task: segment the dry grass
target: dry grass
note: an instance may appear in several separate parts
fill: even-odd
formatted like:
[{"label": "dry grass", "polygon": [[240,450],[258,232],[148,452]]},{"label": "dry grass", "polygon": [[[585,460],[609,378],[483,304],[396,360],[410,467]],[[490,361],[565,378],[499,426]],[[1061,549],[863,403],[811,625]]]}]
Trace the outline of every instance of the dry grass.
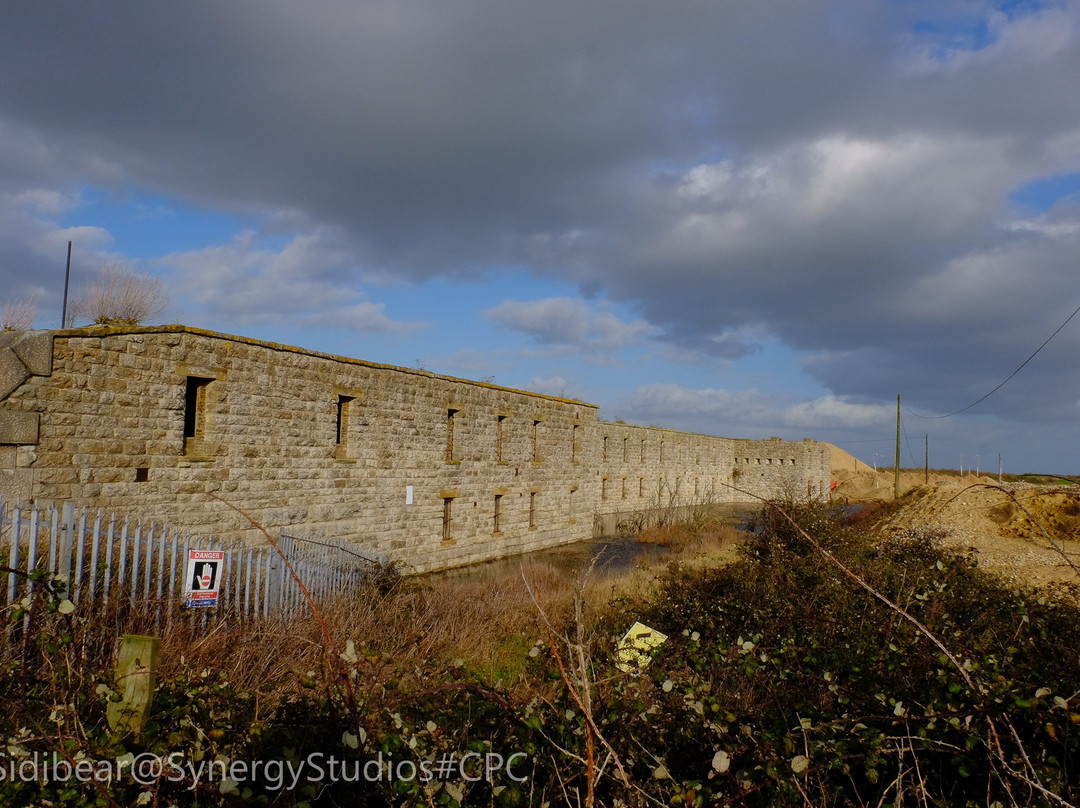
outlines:
[{"label": "dry grass", "polygon": [[[364,662],[359,666],[367,688],[378,688],[392,682],[399,687],[417,686],[437,667],[466,667],[491,684],[515,685],[532,645],[545,635],[543,623],[528,593],[524,579],[541,594],[545,611],[555,620],[568,620],[572,614],[574,575],[548,563],[525,561],[518,573],[506,573],[487,578],[453,577],[407,580],[386,595],[367,592],[356,598],[343,598],[322,607],[319,612],[340,646],[351,640]],[[208,632],[183,620],[164,633],[160,671],[166,677],[187,669],[211,668],[225,672],[234,686],[282,699],[314,682],[332,682],[333,670],[323,636],[310,616],[238,626],[220,625]],[[585,589],[590,612],[599,612],[614,597],[643,592],[652,576],[641,570],[630,570],[598,580]]]},{"label": "dry grass", "polygon": [[[325,605],[320,613],[340,646],[351,640],[364,662],[360,666],[364,687],[378,689],[393,681],[396,687],[420,686],[435,668],[465,667],[488,683],[512,688],[519,680],[533,644],[547,636],[545,626],[528,592],[525,581],[538,594],[546,615],[556,624],[568,625],[573,619],[576,574],[545,561],[524,560],[518,570],[486,576],[453,575],[404,580],[398,587],[381,596],[371,592]],[[209,667],[226,671],[234,686],[283,698],[314,681],[332,682],[333,671],[322,634],[308,615],[285,621],[271,621],[251,627],[222,627],[208,633],[179,625],[163,638],[161,672],[166,676],[187,668]],[[586,614],[594,621],[607,611],[611,603],[639,600],[654,588],[657,568],[640,565],[592,576],[586,581],[583,593]],[[692,545],[701,550],[710,540],[727,547],[732,539],[726,535]]]},{"label": "dry grass", "polygon": [[[486,573],[476,571],[403,579],[383,595],[373,589],[320,606],[320,614],[339,649],[352,642],[360,661],[357,668],[359,692],[377,696],[392,688],[400,692],[424,688],[435,673],[465,669],[487,684],[513,690],[520,682],[534,644],[548,638],[547,628],[528,591],[532,588],[549,620],[558,627],[569,627],[575,621],[574,598],[581,573],[544,560],[523,559],[518,568]],[[238,690],[258,694],[264,710],[317,688],[336,687],[340,673],[321,628],[309,613],[271,621],[226,621],[204,627],[202,614],[191,614],[171,620],[132,619],[124,602],[93,610],[93,620],[81,620],[82,607],[68,619],[54,615],[34,628],[72,634],[72,640],[52,661],[38,651],[27,661],[28,671],[49,664],[63,664],[76,673],[72,685],[108,675],[119,634],[141,633],[162,637],[159,676],[163,679],[210,670],[220,673]],[[715,564],[731,556],[738,532],[721,526],[695,531],[669,525],[642,538],[672,547],[672,554],[626,567],[593,571],[582,587],[583,612],[590,632],[612,609],[643,601],[654,588],[658,573],[673,557],[689,565]],[[25,649],[12,643],[0,643],[0,663],[20,667]]]},{"label": "dry grass", "polygon": [[743,533],[732,525],[717,519],[709,519],[699,522],[668,524],[647,529],[638,537],[638,541],[662,545],[677,553],[682,563],[705,566],[733,561],[736,556],[735,551],[743,538]]}]

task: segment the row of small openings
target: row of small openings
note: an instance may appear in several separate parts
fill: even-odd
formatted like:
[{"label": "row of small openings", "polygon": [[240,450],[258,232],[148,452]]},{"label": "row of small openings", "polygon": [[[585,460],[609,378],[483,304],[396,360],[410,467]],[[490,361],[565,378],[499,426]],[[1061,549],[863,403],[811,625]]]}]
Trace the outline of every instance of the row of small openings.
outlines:
[{"label": "row of small openings", "polygon": [[[461,409],[448,407],[446,411],[446,430],[445,463],[456,463],[460,462],[456,452],[455,441],[455,428]],[[509,415],[496,415],[495,454],[497,462],[505,462],[504,452],[506,425]],[[531,423],[531,462],[538,464],[542,462],[542,457],[539,450],[539,429],[542,419],[534,418]],[[578,442],[578,425],[573,423],[571,439],[571,456],[572,462],[577,462]]]},{"label": "row of small openings", "polygon": [[[456,497],[443,497],[442,542],[448,542],[453,540],[453,504]],[[504,494],[494,494],[493,499],[492,524],[492,534],[502,533],[503,505]],[[537,526],[537,504],[538,492],[529,492],[528,515],[528,528],[534,530]],[[574,490],[571,488],[571,499]]]},{"label": "row of small openings", "polygon": [[[201,441],[205,439],[206,412],[206,403],[207,389],[214,378],[197,377],[191,376],[186,379],[183,434],[185,449],[190,445],[188,441]],[[342,455],[347,448],[348,440],[351,403],[355,400],[354,396],[338,395],[335,410],[335,455]]]},{"label": "row of small openings", "polygon": [[[601,499],[605,500],[609,498],[608,493],[610,478],[606,477],[601,477]],[[627,476],[620,478],[620,499],[629,499],[627,481]],[[646,477],[638,477],[637,496],[640,498],[646,496]],[[700,478],[694,477],[694,497],[700,496]],[[658,478],[658,489],[663,487],[664,481],[664,477]],[[678,488],[678,477],[676,483],[676,493]]]},{"label": "row of small openings", "polygon": [[[750,458],[748,457],[741,460],[742,463],[747,464],[754,464],[758,465],[765,464],[792,465],[796,464],[795,458],[781,458],[777,459],[771,458]],[[736,463],[740,462],[737,458]]]},{"label": "row of small openings", "polygon": [[[183,435],[186,449],[188,440],[199,441],[205,439],[207,387],[215,379],[191,376],[186,381]],[[335,456],[342,457],[347,452],[349,429],[350,413],[355,396],[338,394],[335,407]],[[447,408],[446,458],[447,463],[457,462],[454,439],[455,424],[460,410],[456,408]],[[498,415],[496,419],[496,459],[501,463],[504,459],[505,431],[506,415]],[[542,421],[535,417],[532,421],[532,461],[539,464],[542,460],[539,450],[539,427]],[[579,447],[578,424],[572,424],[571,458],[576,463]]]},{"label": "row of small openings", "polygon": [[[215,379],[191,376],[187,378],[185,397],[184,424],[184,440],[202,441],[205,437],[206,407],[206,395],[208,386]],[[355,397],[347,395],[338,395],[335,410],[335,456],[345,456],[348,445],[350,411]],[[461,410],[457,408],[447,408],[447,422],[445,459],[447,463],[457,463],[454,434],[457,417]],[[495,450],[497,462],[504,462],[505,426],[508,415],[496,415],[496,429]],[[539,450],[539,428],[542,420],[535,417],[532,421],[532,438],[531,458],[533,463],[539,463],[543,460]],[[579,449],[579,424],[573,423],[571,427],[571,461],[577,464]],[[640,441],[640,462],[644,463],[646,459],[647,438]],[[627,462],[629,448],[629,438],[624,437],[622,449],[623,462]],[[659,460],[662,464],[665,459],[665,441],[659,441]],[[607,461],[609,435],[602,438],[603,444],[603,459]],[[742,462],[762,464],[761,458],[744,458]],[[794,459],[779,459],[779,465],[795,464]],[[771,465],[775,461],[770,458],[766,462]],[[700,465],[700,456],[696,459]]]},{"label": "row of small openings", "polygon": [[[621,448],[621,462],[625,464],[629,462],[629,437],[623,437]],[[602,438],[602,462],[608,462],[610,458],[609,451],[609,440],[610,436],[604,435]],[[647,439],[643,438],[640,441],[640,447],[639,462],[643,464],[646,462]],[[661,440],[659,443],[659,463],[665,462],[665,441]],[[701,460],[701,455],[695,455],[695,463],[700,466]]]}]

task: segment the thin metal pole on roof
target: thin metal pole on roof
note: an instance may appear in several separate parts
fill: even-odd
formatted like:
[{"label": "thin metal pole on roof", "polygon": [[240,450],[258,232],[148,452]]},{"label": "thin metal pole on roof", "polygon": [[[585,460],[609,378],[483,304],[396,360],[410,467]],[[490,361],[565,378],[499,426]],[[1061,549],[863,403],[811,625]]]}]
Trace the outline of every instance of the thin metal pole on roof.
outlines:
[{"label": "thin metal pole on roof", "polygon": [[62,314],[62,319],[61,328],[67,328],[68,324],[67,313],[71,263],[72,246],[72,242],[68,241],[67,260],[65,279]]}]

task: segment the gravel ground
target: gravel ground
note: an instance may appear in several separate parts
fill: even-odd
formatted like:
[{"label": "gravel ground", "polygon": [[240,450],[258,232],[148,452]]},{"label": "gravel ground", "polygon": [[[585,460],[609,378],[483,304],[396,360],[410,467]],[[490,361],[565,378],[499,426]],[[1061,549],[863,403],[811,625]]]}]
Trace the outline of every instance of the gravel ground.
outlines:
[{"label": "gravel ground", "polygon": [[941,478],[908,491],[880,522],[879,527],[889,534],[918,528],[939,531],[946,546],[976,551],[981,566],[1000,574],[1014,583],[1038,586],[1076,598],[1080,595],[1080,504],[1080,493],[1074,488],[1053,488],[1017,483],[1000,486],[990,478]]}]

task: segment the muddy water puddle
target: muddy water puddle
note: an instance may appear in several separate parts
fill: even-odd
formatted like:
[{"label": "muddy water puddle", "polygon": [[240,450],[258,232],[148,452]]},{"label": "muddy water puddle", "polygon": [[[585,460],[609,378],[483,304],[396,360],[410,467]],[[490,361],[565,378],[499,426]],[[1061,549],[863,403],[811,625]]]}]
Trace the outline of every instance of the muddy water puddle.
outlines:
[{"label": "muddy water puddle", "polygon": [[621,573],[640,565],[673,556],[671,548],[630,538],[606,537],[581,541],[496,560],[479,563],[446,571],[431,573],[429,577],[464,578],[482,580],[518,573],[522,567],[534,564],[547,564],[571,575],[582,573],[596,560],[592,574],[593,578]]}]

